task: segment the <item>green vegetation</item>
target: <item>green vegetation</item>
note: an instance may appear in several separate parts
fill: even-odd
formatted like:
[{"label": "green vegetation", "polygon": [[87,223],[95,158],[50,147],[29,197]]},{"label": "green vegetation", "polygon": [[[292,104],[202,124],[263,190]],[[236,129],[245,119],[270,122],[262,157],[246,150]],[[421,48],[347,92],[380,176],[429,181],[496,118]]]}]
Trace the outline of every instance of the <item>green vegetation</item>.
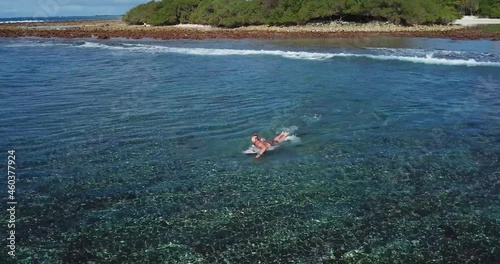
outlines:
[{"label": "green vegetation", "polygon": [[500,25],[482,25],[480,26],[476,27],[482,30],[487,32],[500,33]]},{"label": "green vegetation", "polygon": [[496,0],[481,0],[478,6],[478,10],[480,15],[487,17],[496,18],[500,18],[500,1]]},{"label": "green vegetation", "polygon": [[126,13],[123,19],[126,23],[131,24],[173,25],[181,23],[190,23],[203,24],[224,27],[236,27],[250,25],[302,25],[311,21],[328,21],[336,19],[361,22],[374,20],[385,21],[404,25],[427,24],[446,24],[463,15],[478,15],[488,17],[500,17],[500,3],[496,0],[415,0],[411,1],[401,0],[163,0],[158,2],[152,1],[135,7]]}]

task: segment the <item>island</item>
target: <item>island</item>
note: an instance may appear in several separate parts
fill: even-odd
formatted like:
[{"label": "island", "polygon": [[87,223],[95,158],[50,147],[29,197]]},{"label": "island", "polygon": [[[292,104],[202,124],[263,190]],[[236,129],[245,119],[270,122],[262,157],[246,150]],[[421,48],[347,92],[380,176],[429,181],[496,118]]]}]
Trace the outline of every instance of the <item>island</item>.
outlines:
[{"label": "island", "polygon": [[[21,23],[0,24],[0,37],[46,37],[79,38],[95,37],[102,39],[119,37],[137,39],[143,38],[164,39],[237,39],[312,38],[357,38],[378,35],[404,37],[423,37],[461,39],[483,39],[500,40],[500,25],[484,25],[491,21],[495,22],[500,15],[500,2],[493,0],[421,0],[415,1],[393,0],[317,0],[306,1],[286,0],[235,0],[231,1],[209,0],[164,0],[152,1],[136,6],[123,15],[121,20],[103,20]],[[466,15],[476,15],[483,25],[471,27],[470,19],[465,24],[454,23]]]}]

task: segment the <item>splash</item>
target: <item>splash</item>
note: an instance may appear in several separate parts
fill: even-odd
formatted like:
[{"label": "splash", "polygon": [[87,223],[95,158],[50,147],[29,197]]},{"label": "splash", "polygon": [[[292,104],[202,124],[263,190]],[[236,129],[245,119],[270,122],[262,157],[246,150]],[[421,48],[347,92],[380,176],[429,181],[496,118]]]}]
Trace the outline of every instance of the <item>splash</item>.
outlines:
[{"label": "splash", "polygon": [[288,132],[290,134],[294,134],[297,130],[298,132],[298,127],[296,126],[292,126],[290,127],[284,127],[280,129],[281,131]]},{"label": "splash", "polygon": [[288,142],[292,144],[300,144],[301,142],[300,136],[299,138],[296,134],[296,133],[298,130],[299,129],[298,126],[293,126],[289,127],[285,127],[281,128],[281,132],[282,131],[289,133],[289,135],[283,139],[284,142]]},{"label": "splash", "polygon": [[312,124],[320,121],[322,117],[320,114],[306,114],[301,117],[303,118],[301,118],[304,123],[306,123],[306,125],[310,125]]},{"label": "splash", "polygon": [[293,145],[297,145],[302,143],[301,140],[301,138],[295,135],[291,135],[284,138],[285,143],[286,142],[288,142],[292,144]]}]

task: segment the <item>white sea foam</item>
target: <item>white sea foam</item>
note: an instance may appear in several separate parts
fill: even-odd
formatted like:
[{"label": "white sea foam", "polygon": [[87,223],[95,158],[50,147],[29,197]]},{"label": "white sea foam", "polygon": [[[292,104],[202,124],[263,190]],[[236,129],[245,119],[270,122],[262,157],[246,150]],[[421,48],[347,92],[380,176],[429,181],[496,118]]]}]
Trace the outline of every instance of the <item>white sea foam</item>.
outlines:
[{"label": "white sea foam", "polygon": [[439,65],[464,66],[491,66],[500,67],[500,62],[481,61],[477,61],[474,59],[453,59],[439,58],[435,58],[431,55],[427,55],[426,57],[407,57],[385,56],[374,56],[374,59],[389,60],[396,60],[416,63],[431,64]]},{"label": "white sea foam", "polygon": [[490,53],[478,53],[469,51],[449,50],[427,50],[423,49],[401,48],[385,48],[375,47],[373,48],[366,48],[367,50],[371,50],[378,54],[382,55],[386,55],[388,54],[392,55],[411,56],[424,56],[432,53],[433,55],[440,56],[459,56],[463,57],[472,56],[496,56],[496,54]]},{"label": "white sea foam", "polygon": [[[500,67],[500,61],[481,61],[471,58],[449,58],[435,57],[434,53],[438,54],[444,51],[427,52],[423,55],[421,50],[416,50],[415,54],[402,54],[396,49],[386,49],[387,54],[342,53],[328,53],[297,51],[269,50],[253,50],[231,49],[186,48],[180,47],[171,47],[155,45],[135,44],[128,44],[110,45],[94,42],[86,42],[83,44],[75,46],[82,48],[105,49],[120,51],[135,52],[168,53],[203,56],[277,56],[290,59],[309,60],[323,61],[334,58],[364,58],[382,61],[396,61],[437,65],[462,66],[475,66]],[[45,44],[47,43],[39,43],[35,44],[31,43],[26,45],[61,45],[57,43]]]},{"label": "white sea foam", "polygon": [[278,56],[291,59],[314,60],[325,60],[337,57],[350,57],[367,58],[375,60],[396,61],[439,65],[472,66],[493,66],[500,67],[500,62],[481,61],[477,61],[473,59],[458,59],[436,58],[431,54],[427,54],[425,57],[419,56],[382,55],[346,53],[323,53],[313,52],[293,51],[271,50],[249,50],[227,49],[188,48],[169,47],[161,46],[139,44],[126,47],[122,46],[111,46],[99,44],[97,46],[91,45],[82,45],[86,47],[102,47],[112,49],[161,53],[172,53],[205,56],[229,56],[233,55],[246,56],[259,55]]},{"label": "white sea foam", "polygon": [[437,58],[433,57],[432,53],[428,54],[424,57],[410,56],[381,55],[361,54],[348,54],[343,53],[335,55],[338,57],[361,57],[368,58],[376,60],[393,61],[399,61],[416,63],[429,64],[439,65],[462,66],[487,66],[500,67],[500,62],[481,61],[477,61],[474,59],[455,59]]},{"label": "white sea foam", "polygon": [[[152,52],[185,54],[189,55],[210,56],[242,56],[263,55],[280,56],[286,58],[292,59],[315,60],[324,60],[329,59],[334,57],[334,54],[328,53],[303,52],[297,51],[266,50],[248,50],[226,49],[218,49],[196,48],[183,48],[173,47],[157,46],[139,45],[134,46],[126,48],[128,49],[139,51],[147,51]],[[119,48],[118,46],[113,48]]]},{"label": "white sea foam", "polygon": [[7,23],[5,24],[16,23],[31,23],[46,22],[43,20],[16,20],[18,21],[15,20],[11,21],[0,21],[0,24]]},{"label": "white sea foam", "polygon": [[98,43],[90,42],[84,42],[84,44],[80,45],[80,47],[89,48],[104,48],[111,49],[114,47]]},{"label": "white sea foam", "polygon": [[423,49],[402,48],[395,48],[377,47],[368,47],[364,49],[384,52],[394,53],[398,53],[417,54],[424,54],[429,52]]}]

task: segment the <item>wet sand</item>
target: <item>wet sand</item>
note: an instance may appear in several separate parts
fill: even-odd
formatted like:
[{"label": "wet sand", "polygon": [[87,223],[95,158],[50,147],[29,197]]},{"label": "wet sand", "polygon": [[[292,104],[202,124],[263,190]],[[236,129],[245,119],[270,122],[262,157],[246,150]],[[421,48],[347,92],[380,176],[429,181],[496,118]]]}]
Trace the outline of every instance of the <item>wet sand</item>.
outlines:
[{"label": "wet sand", "polygon": [[351,23],[337,23],[287,27],[253,26],[230,29],[212,27],[184,26],[163,26],[159,27],[147,26],[127,25],[119,20],[90,20],[81,21],[26,23],[0,24],[0,37],[35,37],[84,38],[93,37],[104,39],[121,37],[135,39],[147,38],[160,39],[252,39],[307,38],[357,38],[378,35],[404,37],[420,37],[443,38],[469,40],[483,39],[500,40],[500,32],[489,32],[476,28],[457,26],[420,26],[406,27],[380,23],[357,24]]}]

